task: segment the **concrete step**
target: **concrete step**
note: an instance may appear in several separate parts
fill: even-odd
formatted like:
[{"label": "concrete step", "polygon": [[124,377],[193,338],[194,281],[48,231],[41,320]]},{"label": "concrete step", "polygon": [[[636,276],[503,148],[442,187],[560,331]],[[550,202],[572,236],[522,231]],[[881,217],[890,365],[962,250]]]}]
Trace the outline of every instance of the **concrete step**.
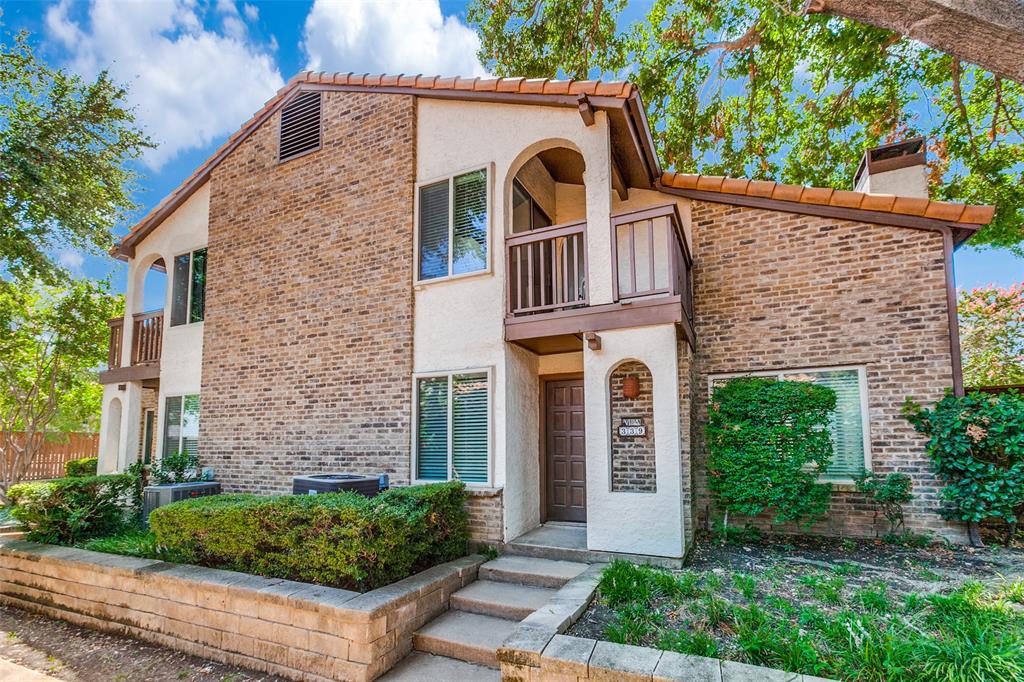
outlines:
[{"label": "concrete step", "polygon": [[[506,554],[480,566],[478,579],[548,588],[558,588],[587,569],[588,565],[584,563],[538,558],[526,556]],[[512,545],[505,545],[507,550]]]},{"label": "concrete step", "polygon": [[460,611],[448,611],[432,621],[414,634],[413,645],[417,651],[458,659],[465,662],[497,668],[496,651],[517,626],[519,622],[510,620]]},{"label": "concrete step", "polygon": [[450,608],[467,612],[492,616],[519,621],[545,605],[555,593],[556,589],[503,582],[497,582],[485,579],[474,582],[451,595],[450,600]]},{"label": "concrete step", "polygon": [[417,652],[413,652],[382,677],[377,682],[500,682],[501,673],[497,670],[446,657]]}]

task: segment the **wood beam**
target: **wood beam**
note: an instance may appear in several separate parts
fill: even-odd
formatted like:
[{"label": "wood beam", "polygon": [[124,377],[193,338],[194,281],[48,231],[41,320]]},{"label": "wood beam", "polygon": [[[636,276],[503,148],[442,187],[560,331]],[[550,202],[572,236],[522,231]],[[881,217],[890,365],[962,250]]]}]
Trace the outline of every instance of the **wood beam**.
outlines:
[{"label": "wood beam", "polygon": [[589,99],[586,94],[580,94],[577,99],[579,112],[583,121],[586,126],[593,126],[595,123],[595,118],[594,109]]},{"label": "wood beam", "polygon": [[612,185],[618,194],[621,201],[625,201],[628,200],[628,187],[625,182],[624,178],[617,161],[613,154],[611,165],[611,177]]}]

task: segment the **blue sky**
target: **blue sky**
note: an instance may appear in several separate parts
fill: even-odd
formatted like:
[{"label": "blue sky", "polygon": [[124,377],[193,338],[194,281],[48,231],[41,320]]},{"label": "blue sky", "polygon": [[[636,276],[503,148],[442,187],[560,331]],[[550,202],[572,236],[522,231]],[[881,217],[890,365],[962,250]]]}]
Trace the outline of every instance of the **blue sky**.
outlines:
[{"label": "blue sky", "polygon": [[[50,63],[70,68],[89,78],[105,67],[130,86],[132,101],[148,134],[161,145],[138,164],[140,179],[135,198],[140,206],[136,219],[178,185],[291,76],[306,68],[340,71],[479,75],[485,72],[476,57],[477,37],[465,24],[465,2],[428,0],[414,2],[317,0],[313,2],[272,2],[221,0],[107,0],[39,2],[0,0],[4,30],[28,30],[39,53]],[[956,254],[957,285],[970,288],[989,283],[1005,285],[1024,279],[1024,261],[1005,251],[962,248]],[[111,276],[114,286],[124,288],[125,268],[108,258],[64,251],[60,259],[77,273],[93,277]],[[627,22],[640,16],[649,2],[632,3],[624,16]]]}]

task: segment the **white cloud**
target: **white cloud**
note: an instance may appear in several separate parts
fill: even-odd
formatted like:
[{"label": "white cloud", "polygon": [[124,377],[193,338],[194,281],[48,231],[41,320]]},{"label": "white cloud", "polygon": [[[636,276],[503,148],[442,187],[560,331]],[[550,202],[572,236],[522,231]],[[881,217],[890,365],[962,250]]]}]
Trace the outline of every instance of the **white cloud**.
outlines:
[{"label": "white cloud", "polygon": [[81,274],[84,261],[84,257],[80,252],[67,248],[59,249],[58,256],[58,261],[60,265],[75,274]]},{"label": "white cloud", "polygon": [[64,0],[47,10],[46,21],[49,36],[68,52],[68,66],[88,78],[107,67],[115,80],[129,85],[129,103],[135,107],[139,122],[159,146],[145,154],[143,161],[155,171],[184,151],[206,146],[236,129],[284,84],[270,46],[256,44],[249,39],[247,26],[233,2],[218,1],[217,12],[223,23],[223,33],[203,27],[202,10],[191,0],[155,0],[147,2],[119,2],[115,0],[92,0],[86,20],[79,21],[71,17],[74,8],[68,0]]},{"label": "white cloud", "polygon": [[438,0],[410,0],[399,2],[388,0],[339,2],[335,0],[316,0],[305,22],[303,46],[307,56],[307,68],[314,70],[373,73],[480,76],[487,74],[476,55],[480,43],[476,33],[454,16],[443,17]]}]

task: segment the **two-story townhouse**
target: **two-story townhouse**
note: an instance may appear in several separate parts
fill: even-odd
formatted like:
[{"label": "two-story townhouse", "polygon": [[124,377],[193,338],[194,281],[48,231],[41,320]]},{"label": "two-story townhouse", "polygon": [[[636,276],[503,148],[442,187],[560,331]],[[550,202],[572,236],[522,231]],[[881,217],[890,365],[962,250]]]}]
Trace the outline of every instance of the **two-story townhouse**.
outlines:
[{"label": "two-story townhouse", "polygon": [[[821,382],[836,389],[840,401],[832,428],[837,453],[827,476],[836,488],[832,508],[820,532],[871,534],[872,510],[849,484],[864,469],[911,472],[918,492],[907,517],[910,528],[949,532],[936,512],[938,483],[929,471],[921,442],[898,412],[906,395],[929,401],[961,386],[951,252],[992,216],[992,208],[929,201],[920,140],[871,150],[857,175],[860,192],[799,187],[759,181],[662,172],[638,91],[629,83],[304,73],[292,80],[185,182],[133,228],[113,253],[129,263],[126,316],[112,322],[110,369],[104,373],[101,471],[180,450],[196,451],[228,491],[288,493],[293,475],[327,471],[388,473],[394,485],[459,478],[471,488],[469,508],[474,538],[504,544],[553,521],[576,525],[590,550],[681,558],[713,512],[705,484],[702,432],[711,387],[731,375],[762,374]],[[167,272],[166,313],[143,311],[142,282],[153,268]]]}]

